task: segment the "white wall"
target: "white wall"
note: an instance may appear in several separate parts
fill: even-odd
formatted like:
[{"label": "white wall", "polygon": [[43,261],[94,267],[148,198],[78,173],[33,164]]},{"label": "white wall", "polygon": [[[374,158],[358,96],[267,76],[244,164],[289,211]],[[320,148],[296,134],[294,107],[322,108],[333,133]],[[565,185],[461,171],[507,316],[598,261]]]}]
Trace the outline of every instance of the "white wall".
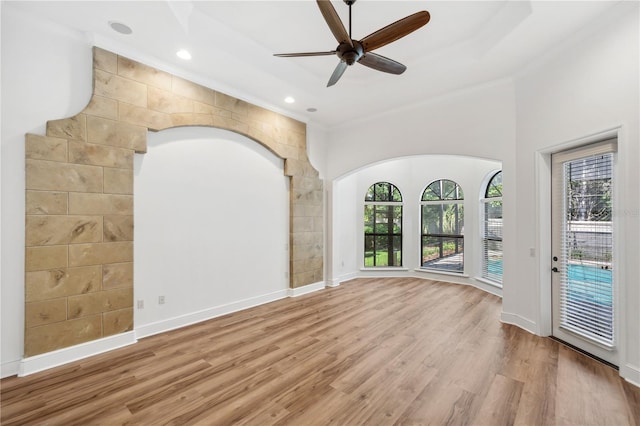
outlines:
[{"label": "white wall", "polygon": [[2,204],[1,259],[1,345],[0,360],[2,367],[1,375],[15,374],[23,352],[24,294],[24,221],[25,195],[24,146],[26,133],[44,134],[46,120],[68,117],[75,114],[84,108],[90,99],[92,84],[91,68],[92,64],[91,48],[79,33],[71,32],[51,24],[24,17],[5,2],[2,2],[1,43],[2,65],[2,98],[1,169],[2,177],[1,200]]},{"label": "white wall", "polygon": [[[548,190],[544,186],[548,168],[545,162],[549,153],[567,147],[612,128],[618,128],[617,209],[614,219],[620,228],[616,267],[622,289],[620,311],[621,375],[640,383],[640,252],[640,172],[639,45],[638,2],[625,2],[612,15],[600,17],[600,28],[590,28],[588,33],[576,34],[574,40],[568,40],[564,50],[527,70],[516,81],[518,151],[514,169],[517,197],[516,204],[515,229],[510,229],[510,238],[515,241],[515,264],[510,264],[504,275],[510,286],[505,285],[503,311],[523,318],[535,325],[532,332],[549,333],[544,313],[549,285],[550,253],[546,250],[549,231],[545,212],[540,209],[548,199]],[[532,246],[542,255],[537,259],[529,258],[528,251]]]},{"label": "white wall", "polygon": [[[389,276],[408,275],[474,285],[501,295],[500,289],[475,280],[480,274],[481,263],[480,214],[479,198],[488,174],[501,169],[501,163],[497,161],[451,155],[423,155],[393,159],[372,165],[335,180],[333,187],[333,239],[337,243],[333,244],[332,262],[334,266],[329,279],[335,284],[357,276]],[[448,179],[457,182],[464,192],[465,217],[464,222],[464,273],[460,275],[442,274],[420,270],[420,198],[427,185],[438,179]],[[363,220],[365,195],[369,187],[376,182],[391,182],[401,191],[403,198],[403,271],[396,268],[363,268],[364,251]]]},{"label": "white wall", "polygon": [[327,165],[326,178],[331,180],[364,166],[388,159],[417,155],[458,155],[496,160],[500,161],[515,155],[515,111],[514,107],[515,95],[511,80],[502,80],[482,86],[460,91],[449,96],[416,105],[408,105],[405,109],[392,111],[361,122],[349,123],[346,127],[330,129],[327,153]]},{"label": "white wall", "polygon": [[[193,127],[172,129],[148,135],[148,152],[135,158],[134,174],[135,213],[134,264],[135,300],[144,300],[144,309],[135,309],[135,328],[139,337],[151,334],[218,314],[287,296],[288,281],[289,197],[289,178],[283,174],[283,161],[255,141],[225,130]],[[165,295],[165,305],[158,304],[158,298]]]}]

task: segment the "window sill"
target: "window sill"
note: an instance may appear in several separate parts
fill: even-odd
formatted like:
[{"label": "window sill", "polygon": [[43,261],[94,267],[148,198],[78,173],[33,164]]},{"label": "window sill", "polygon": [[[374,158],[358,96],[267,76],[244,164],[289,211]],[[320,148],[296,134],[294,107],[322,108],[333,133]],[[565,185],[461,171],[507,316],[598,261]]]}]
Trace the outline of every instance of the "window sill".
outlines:
[{"label": "window sill", "polygon": [[359,269],[361,270],[359,271],[407,271],[410,269],[403,267],[364,267]]},{"label": "window sill", "polygon": [[431,273],[441,275],[445,275],[458,277],[469,278],[469,275],[462,273],[456,273],[444,271],[441,271],[432,269],[416,268],[415,271],[418,272],[427,273]]},{"label": "window sill", "polygon": [[475,280],[494,287],[501,289],[503,288],[503,285],[500,283],[490,280],[480,277],[474,277],[473,279]]}]

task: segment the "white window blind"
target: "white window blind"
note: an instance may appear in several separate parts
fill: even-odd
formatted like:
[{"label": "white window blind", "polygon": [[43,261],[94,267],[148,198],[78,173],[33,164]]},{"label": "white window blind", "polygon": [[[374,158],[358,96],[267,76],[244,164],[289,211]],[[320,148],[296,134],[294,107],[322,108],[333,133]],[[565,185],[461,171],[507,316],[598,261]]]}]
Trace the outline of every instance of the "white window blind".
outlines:
[{"label": "white window blind", "polygon": [[612,214],[613,174],[613,154],[598,152],[587,157],[563,162],[563,198],[565,217],[562,232],[562,262],[560,290],[560,327],[607,347],[614,347],[614,311]]}]

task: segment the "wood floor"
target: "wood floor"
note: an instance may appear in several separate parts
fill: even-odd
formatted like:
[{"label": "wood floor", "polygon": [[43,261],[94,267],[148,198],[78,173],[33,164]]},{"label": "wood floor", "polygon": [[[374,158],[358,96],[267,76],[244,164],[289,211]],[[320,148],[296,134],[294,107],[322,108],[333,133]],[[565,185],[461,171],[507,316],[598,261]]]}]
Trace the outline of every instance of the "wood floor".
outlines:
[{"label": "wood floor", "polygon": [[252,425],[387,425],[448,424],[493,425],[513,424],[524,425],[640,425],[640,389],[621,380],[616,371],[547,338],[541,338],[499,321],[500,299],[471,287],[408,278],[404,279],[359,279],[309,295],[287,299],[144,339],[135,345],[23,378],[11,377],[1,381],[1,425],[45,424],[50,425],[190,424],[209,425],[247,424]]}]

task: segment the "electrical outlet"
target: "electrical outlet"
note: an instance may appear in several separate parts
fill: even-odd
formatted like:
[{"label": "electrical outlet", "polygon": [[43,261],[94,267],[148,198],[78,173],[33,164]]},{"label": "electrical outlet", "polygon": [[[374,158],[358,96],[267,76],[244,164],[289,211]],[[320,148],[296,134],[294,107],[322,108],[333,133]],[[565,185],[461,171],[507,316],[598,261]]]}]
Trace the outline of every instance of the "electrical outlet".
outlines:
[{"label": "electrical outlet", "polygon": [[137,308],[140,309],[144,309],[144,300],[138,300],[137,303]]},{"label": "electrical outlet", "polygon": [[165,296],[159,296],[158,299],[158,304],[162,305],[163,304],[165,303]]}]

